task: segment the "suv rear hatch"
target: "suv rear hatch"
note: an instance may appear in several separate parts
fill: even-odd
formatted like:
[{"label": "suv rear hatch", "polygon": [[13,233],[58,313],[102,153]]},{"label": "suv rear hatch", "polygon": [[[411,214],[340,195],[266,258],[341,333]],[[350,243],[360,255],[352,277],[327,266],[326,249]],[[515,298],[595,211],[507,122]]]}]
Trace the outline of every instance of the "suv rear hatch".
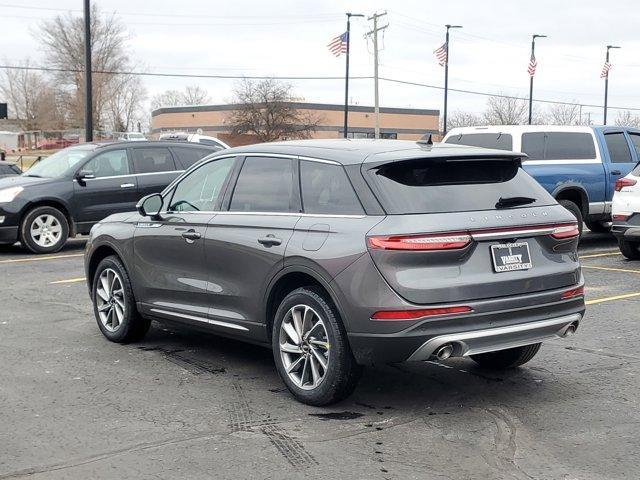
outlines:
[{"label": "suv rear hatch", "polygon": [[477,152],[474,156],[416,158],[363,164],[362,173],[388,215],[367,234],[367,245],[375,265],[392,288],[405,299],[416,304],[449,303],[530,293],[575,286],[580,280],[580,269],[577,258],[578,229],[571,214],[558,204],[538,183],[522,170],[519,158],[514,156],[483,156]]}]

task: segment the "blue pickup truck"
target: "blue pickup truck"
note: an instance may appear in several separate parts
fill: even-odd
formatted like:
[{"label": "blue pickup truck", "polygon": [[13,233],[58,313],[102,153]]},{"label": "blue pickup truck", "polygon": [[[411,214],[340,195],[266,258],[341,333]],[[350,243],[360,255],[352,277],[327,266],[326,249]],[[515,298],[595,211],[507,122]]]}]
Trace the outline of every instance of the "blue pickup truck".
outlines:
[{"label": "blue pickup truck", "polygon": [[616,180],[628,174],[640,160],[640,130],[626,127],[610,126],[570,126],[533,125],[529,126],[499,126],[454,128],[443,138],[445,143],[458,144],[524,152],[528,157],[523,163],[523,168],[563,205],[575,215],[581,228],[584,221],[589,229],[596,232],[609,231],[611,218],[611,202]]}]

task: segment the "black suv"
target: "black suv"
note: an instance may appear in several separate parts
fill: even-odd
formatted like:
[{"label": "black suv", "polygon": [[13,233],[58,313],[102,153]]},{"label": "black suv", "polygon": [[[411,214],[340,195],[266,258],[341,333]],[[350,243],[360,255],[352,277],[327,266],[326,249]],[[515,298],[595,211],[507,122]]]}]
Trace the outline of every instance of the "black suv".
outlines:
[{"label": "black suv", "polygon": [[61,249],[69,237],[88,233],[93,225],[111,214],[134,210],[137,201],[144,196],[161,191],[190,166],[219,148],[175,142],[139,141],[141,142],[89,143],[64,149],[36,164],[22,175],[0,179],[0,244],[12,244],[19,241],[27,248],[35,253],[52,253]]}]

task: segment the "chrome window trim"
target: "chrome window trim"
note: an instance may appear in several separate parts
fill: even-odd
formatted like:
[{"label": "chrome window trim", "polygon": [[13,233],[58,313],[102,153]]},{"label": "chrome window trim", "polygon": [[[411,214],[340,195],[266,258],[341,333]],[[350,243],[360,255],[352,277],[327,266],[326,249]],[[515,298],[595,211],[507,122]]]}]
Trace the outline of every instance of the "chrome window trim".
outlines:
[{"label": "chrome window trim", "polygon": [[316,214],[306,213],[284,212],[252,212],[230,211],[166,211],[164,212],[160,212],[160,215],[192,214],[209,215],[232,215],[255,216],[286,216],[305,217],[328,218],[339,218],[362,219],[367,217],[367,215],[351,215],[329,214]]},{"label": "chrome window trim", "polygon": [[[173,173],[181,173],[185,170],[174,170],[172,171],[152,172],[121,175],[111,176],[100,177],[89,179],[91,178],[84,179],[85,182],[90,182],[100,180],[112,179],[121,178],[133,177],[146,176],[166,174]],[[77,179],[75,178],[72,180],[77,181]]]},{"label": "chrome window trim", "polygon": [[193,320],[198,321],[209,324],[223,327],[233,329],[244,331],[250,331],[247,328],[240,325],[235,324],[206,318],[197,316],[164,310],[163,309],[151,308],[150,311],[153,312],[171,316]]}]

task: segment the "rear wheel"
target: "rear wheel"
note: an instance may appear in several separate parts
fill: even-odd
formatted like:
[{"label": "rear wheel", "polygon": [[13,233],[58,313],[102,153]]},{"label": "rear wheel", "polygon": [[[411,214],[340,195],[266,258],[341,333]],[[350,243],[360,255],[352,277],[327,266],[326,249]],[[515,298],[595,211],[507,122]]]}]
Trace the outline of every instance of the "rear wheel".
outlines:
[{"label": "rear wheel", "polygon": [[530,345],[476,355],[471,355],[472,359],[483,368],[492,369],[506,369],[518,367],[530,361],[537,353],[541,347],[541,343]]},{"label": "rear wheel", "polygon": [[560,200],[557,202],[574,215],[578,223],[579,235],[582,236],[584,226],[582,212],[577,204],[569,200]]},{"label": "rear wheel", "polygon": [[619,247],[621,252],[627,259],[632,260],[640,260],[640,242],[636,242],[620,239],[619,242]]},{"label": "rear wheel", "polygon": [[274,359],[278,373],[292,394],[300,401],[310,405],[321,406],[337,402],[349,396],[354,390],[361,375],[362,369],[356,362],[351,352],[345,331],[338,312],[328,296],[322,290],[310,287],[296,289],[284,298],[275,315],[272,336]]},{"label": "rear wheel", "polygon": [[611,231],[611,222],[601,221],[589,221],[585,221],[586,225],[589,229],[591,231],[595,233],[606,233]]},{"label": "rear wheel", "polygon": [[119,258],[115,256],[109,256],[101,261],[96,270],[93,281],[92,296],[95,316],[99,327],[104,336],[112,342],[121,343],[133,342],[142,339],[150,327],[150,320],[141,317],[137,310],[128,273]]},{"label": "rear wheel", "polygon": [[28,213],[24,218],[21,225],[20,234],[21,241],[26,248],[35,253],[53,253],[59,251],[67,241],[69,233],[69,224],[64,214],[59,210],[53,207],[45,206],[35,208]]}]

